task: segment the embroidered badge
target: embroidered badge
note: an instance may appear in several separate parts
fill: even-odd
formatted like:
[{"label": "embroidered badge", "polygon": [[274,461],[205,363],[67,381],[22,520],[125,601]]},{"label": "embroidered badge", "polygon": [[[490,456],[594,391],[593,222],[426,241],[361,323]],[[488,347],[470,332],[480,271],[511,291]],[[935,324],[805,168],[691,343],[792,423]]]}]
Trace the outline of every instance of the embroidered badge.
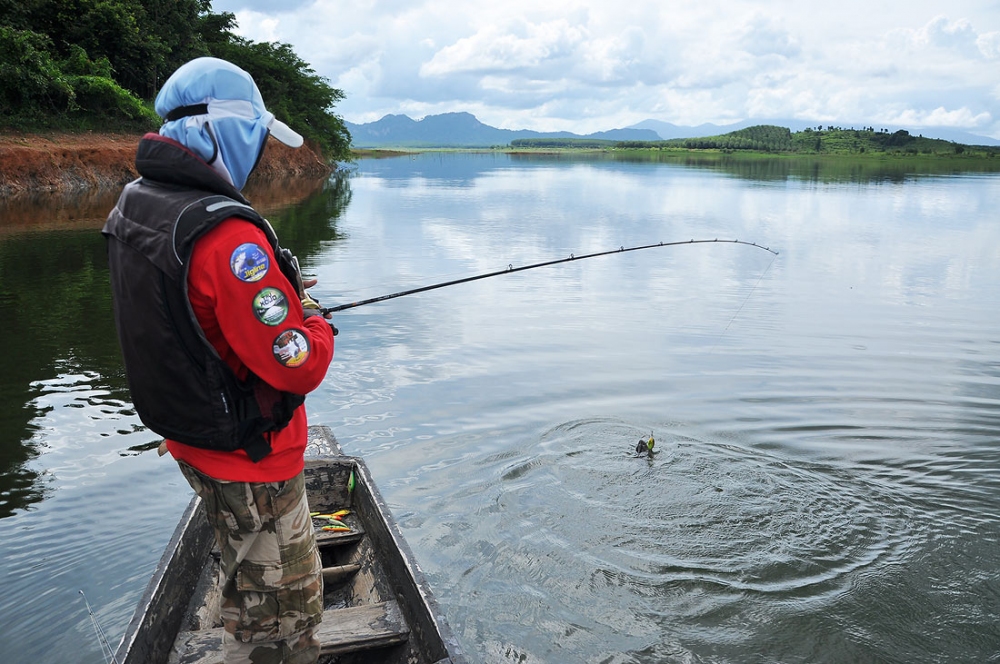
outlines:
[{"label": "embroidered badge", "polygon": [[283,332],[274,340],[272,349],[275,359],[281,364],[289,368],[297,367],[304,363],[308,358],[310,351],[308,340],[299,329],[290,329]]},{"label": "embroidered badge", "polygon": [[254,243],[244,243],[235,249],[231,256],[230,263],[233,274],[242,281],[252,283],[260,280],[267,274],[269,267],[269,259],[267,253],[258,245]]},{"label": "embroidered badge", "polygon": [[288,312],[288,303],[286,297],[279,289],[268,287],[260,291],[255,297],[253,301],[254,314],[259,321],[269,326],[274,326],[278,325],[285,320]]}]

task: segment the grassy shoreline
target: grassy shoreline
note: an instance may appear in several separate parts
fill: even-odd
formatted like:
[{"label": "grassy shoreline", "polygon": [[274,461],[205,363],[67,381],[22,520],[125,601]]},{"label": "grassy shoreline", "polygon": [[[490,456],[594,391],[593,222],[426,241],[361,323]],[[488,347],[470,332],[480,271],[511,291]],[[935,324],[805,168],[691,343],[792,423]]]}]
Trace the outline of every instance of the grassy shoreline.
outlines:
[{"label": "grassy shoreline", "polygon": [[833,164],[883,164],[904,165],[933,164],[962,166],[965,171],[971,166],[981,166],[988,172],[1000,171],[1000,152],[968,150],[961,153],[915,153],[887,152],[842,153],[834,152],[770,152],[764,151],[682,148],[552,147],[412,147],[353,148],[352,153],[355,158],[381,158],[430,152],[497,153],[528,156],[543,156],[547,155],[604,157],[638,161],[679,161],[703,160],[707,162],[747,161],[817,162]]}]

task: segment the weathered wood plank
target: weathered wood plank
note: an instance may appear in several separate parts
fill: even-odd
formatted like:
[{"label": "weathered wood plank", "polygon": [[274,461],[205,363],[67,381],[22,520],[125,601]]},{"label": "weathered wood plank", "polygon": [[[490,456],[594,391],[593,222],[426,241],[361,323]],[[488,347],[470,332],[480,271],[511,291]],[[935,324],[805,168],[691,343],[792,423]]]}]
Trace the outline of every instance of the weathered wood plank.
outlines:
[{"label": "weathered wood plank", "polygon": [[355,529],[349,532],[315,531],[317,546],[322,549],[328,547],[341,546],[358,542],[363,538],[365,532],[360,529]]},{"label": "weathered wood plank", "polygon": [[324,581],[329,583],[338,582],[355,574],[361,569],[361,565],[354,563],[327,567],[322,569],[322,573]]},{"label": "weathered wood plank", "polygon": [[321,654],[326,655],[342,654],[355,651],[371,649],[404,642],[408,639],[409,631],[397,601],[389,601],[382,603],[324,611],[324,619],[318,631],[318,638],[321,644]]},{"label": "weathered wood plank", "polygon": [[[408,639],[409,631],[396,601],[324,611],[323,620],[317,632],[322,655],[335,655],[388,646],[404,642]],[[180,633],[169,658],[169,664],[223,664],[221,648],[222,628]]]}]

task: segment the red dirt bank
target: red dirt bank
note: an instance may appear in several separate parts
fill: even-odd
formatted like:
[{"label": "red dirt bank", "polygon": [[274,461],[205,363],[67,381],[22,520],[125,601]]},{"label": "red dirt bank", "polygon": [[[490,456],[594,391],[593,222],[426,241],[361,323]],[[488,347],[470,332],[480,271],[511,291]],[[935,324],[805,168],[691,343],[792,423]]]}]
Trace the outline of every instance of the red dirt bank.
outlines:
[{"label": "red dirt bank", "polygon": [[[0,134],[0,198],[45,192],[67,192],[101,188],[115,188],[137,177],[134,164],[135,153],[141,136],[137,134],[102,134],[88,133],[40,134]],[[264,156],[249,183],[303,176],[316,177],[329,174],[332,170],[317,153],[307,145],[295,151],[275,141],[269,141]]]}]

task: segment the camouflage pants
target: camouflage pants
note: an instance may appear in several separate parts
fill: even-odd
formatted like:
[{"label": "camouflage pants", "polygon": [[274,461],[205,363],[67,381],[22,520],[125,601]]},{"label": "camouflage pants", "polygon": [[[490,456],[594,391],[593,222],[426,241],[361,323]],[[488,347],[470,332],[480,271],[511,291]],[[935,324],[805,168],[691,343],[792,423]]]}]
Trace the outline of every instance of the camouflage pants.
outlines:
[{"label": "camouflage pants", "polygon": [[322,619],[323,591],[321,565],[310,518],[302,473],[284,482],[254,483],[221,481],[208,477],[183,462],[179,462],[182,473],[202,500],[221,552],[220,568],[221,614],[224,630],[223,646],[226,664],[315,663],[319,654],[319,644],[314,636],[315,628]]}]

